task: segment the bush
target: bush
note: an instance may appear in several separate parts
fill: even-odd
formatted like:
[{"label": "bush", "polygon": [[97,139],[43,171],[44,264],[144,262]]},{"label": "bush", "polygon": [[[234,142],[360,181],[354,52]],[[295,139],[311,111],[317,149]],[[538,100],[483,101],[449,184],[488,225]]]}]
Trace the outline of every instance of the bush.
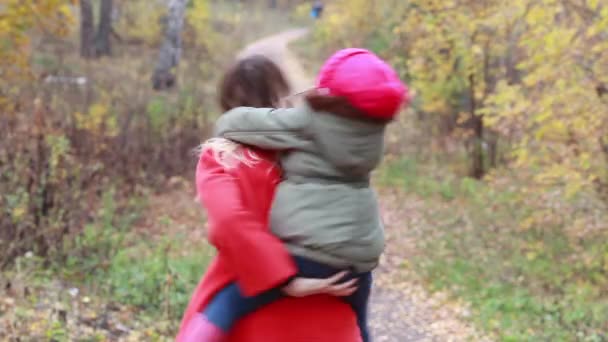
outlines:
[{"label": "bush", "polygon": [[[128,198],[147,187],[157,187],[169,176],[180,175],[192,170],[195,162],[189,152],[206,137],[209,117],[214,110],[214,88],[208,85],[216,82],[218,66],[224,63],[224,56],[209,56],[209,46],[185,40],[189,49],[177,73],[183,84],[179,92],[160,94],[153,92],[148,75],[153,71],[148,57],[157,55],[156,46],[140,46],[138,42],[124,39],[115,50],[117,54],[109,59],[83,61],[74,47],[76,25],[69,6],[62,0],[54,0],[33,6],[10,2],[7,16],[0,19],[16,32],[2,32],[0,38],[12,44],[22,44],[23,48],[10,51],[0,47],[0,54],[7,55],[0,65],[1,70],[22,69],[0,83],[0,198],[0,269],[9,266],[16,257],[30,251],[48,259],[64,260],[73,255],[73,246],[91,237],[90,228],[83,229],[100,208],[101,195],[111,188],[115,189],[115,203],[120,206],[127,204],[120,198]],[[135,1],[122,7],[122,15],[136,20],[157,16],[159,7],[142,5],[145,1]],[[191,40],[203,35],[209,38],[209,45],[215,41],[202,21],[188,31]],[[57,31],[40,33],[38,15],[49,12],[47,25],[57,24]],[[46,75],[69,78],[83,77],[85,84],[46,82]],[[142,38],[144,28],[130,28],[121,33],[123,38]],[[222,44],[219,54],[235,54],[238,42]],[[26,49],[30,36],[39,39],[36,49]],[[24,63],[10,65],[14,59]],[[120,212],[125,208],[117,207],[116,212]]]}]

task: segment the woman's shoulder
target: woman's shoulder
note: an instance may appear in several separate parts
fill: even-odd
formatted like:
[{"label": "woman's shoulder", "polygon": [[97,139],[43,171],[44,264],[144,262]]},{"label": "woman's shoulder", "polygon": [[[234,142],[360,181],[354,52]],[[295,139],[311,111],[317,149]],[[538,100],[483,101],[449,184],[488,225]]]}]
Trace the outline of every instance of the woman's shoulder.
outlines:
[{"label": "woman's shoulder", "polygon": [[204,166],[216,166],[221,167],[226,171],[238,170],[247,167],[251,168],[259,163],[266,167],[270,167],[275,165],[276,155],[272,152],[266,151],[237,143],[227,139],[221,138],[212,138],[203,143],[198,149],[199,157],[199,167]]}]

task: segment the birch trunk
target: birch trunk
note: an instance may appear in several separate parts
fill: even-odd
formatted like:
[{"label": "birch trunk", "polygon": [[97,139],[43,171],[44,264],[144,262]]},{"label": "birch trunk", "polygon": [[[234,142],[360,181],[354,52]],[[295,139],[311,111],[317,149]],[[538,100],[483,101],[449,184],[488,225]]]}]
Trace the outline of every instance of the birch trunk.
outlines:
[{"label": "birch trunk", "polygon": [[168,0],[168,14],[166,19],[166,23],[164,35],[164,40],[161,46],[157,63],[152,79],[153,86],[155,90],[165,90],[173,87],[176,81],[176,77],[174,73],[174,68],[178,66],[181,55],[182,43],[181,35],[184,23],[184,18],[186,7],[188,0]]}]

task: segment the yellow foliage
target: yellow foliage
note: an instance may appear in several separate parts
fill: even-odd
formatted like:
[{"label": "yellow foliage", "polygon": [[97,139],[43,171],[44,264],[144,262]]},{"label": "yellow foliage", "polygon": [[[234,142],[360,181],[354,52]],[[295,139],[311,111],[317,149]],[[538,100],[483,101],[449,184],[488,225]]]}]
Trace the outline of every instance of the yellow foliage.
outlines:
[{"label": "yellow foliage", "polygon": [[29,74],[30,41],[29,34],[32,29],[55,35],[66,35],[75,20],[69,5],[75,1],[67,0],[47,0],[43,1],[21,0],[5,0],[0,6],[1,11],[0,18],[0,89],[4,89],[12,83],[22,79]]},{"label": "yellow foliage", "polygon": [[77,111],[74,116],[76,121],[76,126],[81,129],[86,130],[93,134],[102,134],[108,136],[116,136],[118,132],[118,128],[116,118],[110,110],[108,106],[100,103],[96,103],[89,108],[89,112],[85,115]]},{"label": "yellow foliage", "polygon": [[14,222],[19,222],[24,216],[27,212],[27,208],[26,207],[22,205],[23,206],[18,206],[14,208],[13,209],[11,215],[13,219]]},{"label": "yellow foliage", "polygon": [[114,24],[117,31],[133,40],[145,42],[145,44],[156,45],[162,36],[161,17],[166,14],[167,9],[163,2],[159,1],[137,0],[122,1],[120,5],[121,14],[118,21]]},{"label": "yellow foliage", "polygon": [[189,24],[194,30],[196,44],[210,46],[215,42],[211,41],[216,37],[210,25],[210,18],[211,14],[209,0],[194,0],[187,12],[187,20]]},{"label": "yellow foliage", "polygon": [[[456,89],[465,90],[472,86],[467,77],[476,76],[474,96],[480,107],[479,113],[485,116],[486,122],[506,136],[512,136],[520,141],[513,146],[518,167],[538,167],[537,179],[541,184],[563,184],[565,197],[571,197],[593,184],[593,180],[607,181],[608,156],[601,149],[600,140],[608,136],[608,99],[597,95],[595,86],[608,84],[608,40],[604,34],[608,25],[608,7],[603,6],[601,12],[594,11],[600,5],[596,2],[589,2],[581,7],[572,8],[561,2],[520,0],[515,2],[488,1],[478,7],[472,4],[461,4],[461,10],[433,12],[433,6],[424,1],[413,1],[429,19],[424,21],[426,27],[422,30],[417,27],[421,19],[414,13],[407,15],[399,31],[405,34],[414,48],[410,50],[412,85],[420,90],[424,102],[422,108],[428,111],[440,109],[436,105],[442,98],[448,102]],[[504,62],[504,55],[516,53],[524,58],[518,61],[517,71],[523,75],[523,82],[506,78],[505,69],[483,65],[484,57]],[[494,87],[486,84],[488,75],[498,79]],[[451,46],[447,53],[438,54],[438,48]],[[454,68],[456,60],[462,63],[462,68]],[[460,79],[462,83],[453,82],[454,78]],[[438,88],[437,81],[445,86]],[[450,79],[454,88],[448,87]]]}]

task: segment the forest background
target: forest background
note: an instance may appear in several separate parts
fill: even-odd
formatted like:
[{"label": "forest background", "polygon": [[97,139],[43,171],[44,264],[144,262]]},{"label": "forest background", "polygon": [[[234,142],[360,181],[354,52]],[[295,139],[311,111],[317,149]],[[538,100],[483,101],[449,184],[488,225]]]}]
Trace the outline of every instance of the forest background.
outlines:
[{"label": "forest background", "polygon": [[384,165],[374,177],[382,198],[415,207],[415,213],[389,208],[394,235],[408,237],[407,255],[397,257],[398,274],[418,280],[429,292],[441,292],[466,307],[461,319],[472,322],[492,339],[507,341],[607,341],[608,329],[608,4],[598,0],[445,0],[327,1],[322,19],[309,20],[310,1],[114,0],[1,0],[0,11],[0,338],[32,337],[53,340],[164,340],[172,338],[190,294],[214,251],[204,244],[204,216],[192,202],[193,148],[210,135],[210,127],[219,113],[215,100],[216,85],[221,73],[244,46],[261,38],[295,27],[310,27],[310,34],[291,45],[311,76],[330,53],[342,47],[359,46],[371,49],[392,63],[416,95],[412,105],[390,129]]}]

